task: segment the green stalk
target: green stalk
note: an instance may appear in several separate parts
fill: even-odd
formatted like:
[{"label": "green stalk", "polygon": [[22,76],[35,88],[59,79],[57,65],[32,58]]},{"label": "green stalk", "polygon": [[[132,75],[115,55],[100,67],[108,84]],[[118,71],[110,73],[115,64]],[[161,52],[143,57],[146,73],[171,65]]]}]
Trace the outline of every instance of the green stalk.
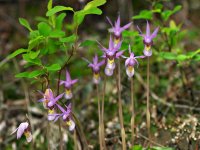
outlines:
[{"label": "green stalk", "polygon": [[148,56],[147,69],[147,103],[146,114],[147,128],[148,136],[151,141],[150,125],[150,110],[149,95],[149,77],[150,63],[150,59]]},{"label": "green stalk", "polygon": [[100,150],[104,149],[103,148],[102,143],[102,137],[101,133],[102,135],[101,131],[102,133],[101,124],[101,109],[100,102],[99,93],[98,84],[96,84],[96,88],[98,103],[98,114],[99,124],[98,128],[99,134],[99,140]]},{"label": "green stalk", "polygon": [[134,104],[133,91],[133,78],[131,78],[131,84],[130,82],[131,86],[131,92],[130,90],[131,94],[131,109],[132,113],[131,122],[131,127],[132,135],[131,133],[132,137],[131,135],[132,141],[132,146],[134,146],[134,142],[135,138],[134,136],[135,136],[134,130],[135,126],[135,114],[134,110],[135,112],[134,108]]},{"label": "green stalk", "polygon": [[103,93],[102,104],[101,109],[102,107],[101,118],[101,135],[102,141],[103,149],[107,149],[106,146],[105,140],[104,125],[104,102],[105,98],[106,86],[106,82],[107,78],[108,77],[104,76],[104,80]]},{"label": "green stalk", "polygon": [[126,138],[125,132],[123,118],[122,102],[121,101],[121,82],[120,67],[120,60],[118,60],[118,74],[116,74],[117,87],[118,95],[118,105],[119,117],[121,129],[122,143],[122,149],[125,150],[126,150],[126,141],[125,136]]}]

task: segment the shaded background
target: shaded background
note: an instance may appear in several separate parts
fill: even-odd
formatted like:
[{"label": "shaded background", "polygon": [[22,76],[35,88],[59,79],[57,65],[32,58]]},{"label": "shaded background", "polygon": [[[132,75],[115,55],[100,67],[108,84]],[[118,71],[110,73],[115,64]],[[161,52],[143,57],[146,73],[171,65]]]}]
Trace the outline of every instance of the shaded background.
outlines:
[{"label": "shaded background", "polygon": [[[0,0],[0,64],[3,64],[0,69],[0,149],[26,149],[28,145],[18,141],[16,142],[15,137],[9,135],[16,127],[20,122],[24,120],[27,112],[26,103],[26,99],[30,100],[31,106],[30,110],[37,140],[37,149],[44,149],[46,145],[39,145],[45,143],[45,137],[38,137],[39,133],[45,135],[46,118],[40,104],[35,103],[39,96],[36,90],[41,89],[41,85],[30,84],[31,82],[27,80],[15,78],[14,75],[19,72],[24,70],[23,67],[24,62],[20,60],[20,56],[13,60],[6,60],[6,56],[18,48],[27,46],[27,38],[28,34],[27,30],[20,25],[18,21],[19,16],[27,19],[33,28],[36,24],[37,16],[45,16],[46,11],[47,1],[35,0]],[[177,149],[187,149],[191,143],[191,150],[198,145],[198,142],[191,142],[186,134],[184,138],[175,143],[165,141],[171,141],[177,134],[169,134],[169,130],[163,131],[163,125],[168,123],[172,126],[177,126],[175,121],[177,118],[181,120],[178,124],[182,123],[184,119],[192,119],[199,118],[200,106],[200,80],[199,76],[200,72],[200,64],[196,63],[192,65],[186,65],[182,69],[185,73],[188,85],[185,85],[176,81],[183,77],[181,76],[182,72],[177,68],[173,61],[161,62],[154,60],[152,70],[152,83],[151,87],[156,94],[152,99],[158,99],[152,105],[152,114],[157,115],[156,119],[158,123],[155,127],[156,132],[160,135],[154,140],[164,145],[171,145]],[[119,11],[124,24],[131,20],[132,16],[137,14],[143,9],[151,9],[151,5],[152,1],[144,0],[145,1],[136,0],[132,1],[128,0],[110,0],[105,5],[100,7],[103,11],[103,15],[99,16],[95,15],[91,15],[87,16],[84,22],[79,29],[79,33],[80,41],[91,39],[96,39],[104,43],[108,38],[108,34],[107,30],[110,26],[106,20],[106,16],[110,16],[111,20],[116,20]],[[91,77],[87,76],[90,72],[90,70],[85,71],[77,69],[72,65],[80,66],[81,62],[76,64],[69,63],[74,79],[77,75],[81,80],[81,84],[75,86],[74,91],[76,94],[74,102],[76,107],[75,111],[83,125],[89,142],[92,148],[96,149],[97,140],[95,140],[97,133],[96,128],[98,118],[96,112],[97,105],[94,99],[95,95],[91,81]],[[178,4],[183,6],[181,11],[172,16],[177,24],[182,23],[182,30],[189,30],[193,38],[185,37],[181,43],[186,51],[193,51],[200,47],[200,38],[199,33],[200,21],[199,17],[200,7],[200,1],[196,0],[175,0],[162,2],[166,9],[172,9]],[[112,149],[114,144],[120,144],[119,133],[119,126],[117,116],[116,97],[115,99],[116,88],[113,88],[114,81],[109,81],[105,107],[105,112],[107,143]],[[144,84],[145,78],[145,64],[141,64],[141,74],[138,75],[137,80],[140,85],[135,85],[136,91],[138,114],[143,114],[137,118],[137,125],[141,127],[139,132],[145,135],[146,134],[142,127],[145,120],[145,114],[144,110],[145,106]],[[122,82],[124,92],[122,94],[124,102],[125,125],[128,125],[130,119],[129,108],[129,96],[127,80],[124,74]],[[74,0],[66,1],[55,0],[53,5],[62,5],[71,6],[76,10],[82,8],[89,1],[83,0]],[[145,26],[145,20],[134,20],[134,30],[136,25]],[[79,48],[79,55],[87,57],[87,48]],[[72,146],[68,143],[73,143],[66,132],[64,135],[69,147]],[[165,97],[167,104],[163,105],[158,97]],[[68,13],[65,22],[71,21],[72,14]],[[137,142],[141,144],[146,140],[140,137]],[[163,65],[168,68],[162,70]],[[170,104],[177,104],[172,108]],[[55,142],[57,133],[51,134],[55,136]],[[160,123],[161,129],[158,128]],[[58,132],[57,128],[54,129]]]}]

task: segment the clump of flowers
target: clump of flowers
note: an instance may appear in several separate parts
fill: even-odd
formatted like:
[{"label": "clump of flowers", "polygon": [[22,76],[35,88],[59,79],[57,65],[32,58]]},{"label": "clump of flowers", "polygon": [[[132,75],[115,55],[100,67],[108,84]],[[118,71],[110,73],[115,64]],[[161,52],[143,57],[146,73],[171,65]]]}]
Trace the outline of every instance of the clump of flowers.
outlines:
[{"label": "clump of flowers", "polygon": [[54,97],[52,90],[49,89],[45,90],[49,92],[46,93],[45,91],[46,95],[44,94],[42,95],[45,97],[37,101],[39,102],[43,102],[43,105],[45,102],[45,107],[49,108],[48,109],[48,114],[51,114],[49,115],[48,116],[48,120],[54,120],[55,118],[55,116],[50,115],[55,113],[55,105],[58,100],[63,97],[64,93],[61,94],[56,97]]},{"label": "clump of flowers", "polygon": [[31,142],[32,141],[32,137],[31,130],[30,126],[28,122],[22,122],[16,130],[11,133],[11,134],[15,134],[13,133],[17,132],[17,139],[21,138],[23,134],[24,135],[25,135],[27,142]]},{"label": "clump of flowers", "polygon": [[153,44],[153,40],[157,35],[159,28],[158,26],[151,35],[150,30],[150,26],[147,20],[146,30],[146,34],[142,34],[142,32],[138,26],[139,33],[140,31],[140,36],[144,37],[143,38],[143,42],[145,46],[144,50],[143,51],[144,55],[148,57],[150,57],[152,54],[152,50],[151,48]]},{"label": "clump of flowers", "polygon": [[118,44],[114,45],[116,44],[113,42],[112,36],[110,36],[109,44],[109,48],[105,48],[105,47],[101,45],[101,49],[104,53],[102,57],[106,59],[105,75],[106,74],[108,76],[112,76],[116,65],[115,64],[115,59],[120,57],[123,53],[125,51],[119,51],[119,50],[121,46],[122,41],[121,40]]},{"label": "clump of flowers", "polygon": [[127,29],[131,26],[132,22],[131,22],[127,24],[122,27],[120,26],[121,22],[120,19],[120,15],[119,15],[117,20],[114,25],[112,24],[111,20],[107,17],[108,22],[109,22],[112,27],[109,31],[112,33],[113,33],[114,37],[114,43],[117,44],[121,41],[122,37],[122,32]]},{"label": "clump of flowers", "polygon": [[88,68],[89,66],[92,70],[93,74],[93,83],[95,84],[99,84],[100,80],[101,80],[100,75],[100,67],[105,64],[105,60],[103,60],[99,62],[98,61],[98,57],[96,53],[95,56],[93,58],[93,62],[91,62],[86,59],[83,59],[89,63]]},{"label": "clump of flowers", "polygon": [[78,81],[78,79],[74,79],[72,80],[70,75],[67,69],[66,72],[66,80],[65,81],[61,80],[60,83],[61,86],[63,83],[66,90],[65,93],[65,98],[67,99],[71,99],[73,97],[72,90],[71,90],[73,85]]},{"label": "clump of flowers", "polygon": [[60,113],[55,114],[51,114],[48,116],[53,116],[55,117],[54,121],[57,121],[61,116],[63,120],[69,128],[70,131],[73,131],[75,128],[75,124],[72,118],[72,107],[71,102],[68,106],[64,106],[66,107],[64,108],[58,104],[56,104],[56,105],[62,113],[58,114]]},{"label": "clump of flowers", "polygon": [[132,53],[131,48],[129,44],[129,55],[131,56],[127,57],[123,56],[125,58],[126,58],[125,64],[126,70],[126,74],[127,74],[129,78],[133,77],[134,73],[134,67],[137,63],[137,68],[139,64],[139,62],[138,64],[137,58],[145,58],[145,56],[135,56],[133,52]]},{"label": "clump of flowers", "polygon": [[43,107],[46,109],[48,109],[48,103],[50,100],[51,95],[52,97],[52,90],[49,88],[48,87],[45,91],[45,93],[40,92],[42,91],[37,91],[44,97],[41,99],[37,101],[42,102],[43,102]]}]

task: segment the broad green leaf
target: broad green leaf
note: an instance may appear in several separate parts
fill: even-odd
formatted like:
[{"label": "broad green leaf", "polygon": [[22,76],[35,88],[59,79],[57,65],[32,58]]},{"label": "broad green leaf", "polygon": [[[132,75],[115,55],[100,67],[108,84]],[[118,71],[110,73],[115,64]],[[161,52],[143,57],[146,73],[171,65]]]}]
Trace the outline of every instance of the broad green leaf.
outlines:
[{"label": "broad green leaf", "polygon": [[176,60],[177,56],[176,54],[169,52],[162,52],[159,54],[160,56],[161,57],[168,60]]},{"label": "broad green leaf", "polygon": [[29,41],[29,44],[28,49],[31,50],[32,49],[43,41],[44,37],[43,36],[40,36],[36,37],[36,38]]},{"label": "broad green leaf", "polygon": [[47,6],[48,10],[52,9],[53,0],[49,0],[48,5]]},{"label": "broad green leaf", "polygon": [[15,75],[16,78],[20,78],[27,77],[29,76],[29,72],[21,72],[23,73],[19,73]]},{"label": "broad green leaf", "polygon": [[19,18],[19,21],[21,25],[25,27],[30,31],[32,31],[31,27],[30,26],[30,25],[27,20],[23,18]]},{"label": "broad green leaf", "polygon": [[30,58],[29,54],[23,54],[23,59],[26,61],[35,65],[41,66],[42,65],[41,60],[37,58],[33,59]]},{"label": "broad green leaf", "polygon": [[42,22],[49,23],[49,19],[44,17],[38,16],[34,18],[36,19],[35,20],[39,22]]},{"label": "broad green leaf", "polygon": [[100,6],[106,3],[106,0],[94,0],[88,3],[87,4],[84,8],[84,10],[88,10],[92,8]]},{"label": "broad green leaf", "polygon": [[34,39],[38,37],[39,35],[40,37],[40,34],[38,30],[35,30],[30,32],[29,37],[30,39]]},{"label": "broad green leaf", "polygon": [[151,20],[153,16],[153,13],[151,11],[147,10],[143,10],[139,13],[140,14],[132,17],[134,19],[146,19]]},{"label": "broad green leaf", "polygon": [[84,40],[86,41],[82,42],[80,46],[82,47],[95,45],[98,43],[96,41],[88,40]]},{"label": "broad green leaf", "polygon": [[174,8],[173,13],[175,13],[182,9],[182,6],[180,5],[178,5]]},{"label": "broad green leaf", "polygon": [[167,21],[171,15],[172,15],[178,11],[183,7],[179,5],[177,6],[172,10],[166,10],[161,13],[161,15],[164,21]]},{"label": "broad green leaf", "polygon": [[54,38],[60,38],[65,36],[65,32],[64,32],[60,30],[55,30],[51,32],[49,36],[49,37]]},{"label": "broad green leaf", "polygon": [[61,66],[58,64],[52,64],[52,65],[45,68],[49,71],[57,71],[61,69]]},{"label": "broad green leaf", "polygon": [[102,5],[106,3],[106,0],[94,0],[90,2],[86,4],[86,5],[83,10],[82,10],[75,12],[74,16],[74,20],[73,18],[75,25],[80,25],[83,21],[85,16],[89,14],[92,14],[101,15],[102,13],[101,9],[97,8],[97,7]]},{"label": "broad green leaf", "polygon": [[200,54],[199,54],[195,55],[196,56],[192,59],[199,62],[200,60]]},{"label": "broad green leaf", "polygon": [[52,29],[51,28],[47,23],[43,22],[42,22],[38,24],[38,28],[40,35],[44,35],[42,36],[47,37],[50,33]]},{"label": "broad green leaf", "polygon": [[190,53],[192,54],[188,55],[191,59],[192,58],[196,55],[200,53],[200,49],[198,49],[195,51]]},{"label": "broad green leaf", "polygon": [[161,147],[155,147],[151,148],[151,150],[176,150],[173,148]]},{"label": "broad green leaf", "polygon": [[183,54],[179,54],[176,59],[179,61],[184,61],[188,59],[188,57],[187,56]]},{"label": "broad green leaf", "polygon": [[66,16],[66,14],[65,13],[61,13],[57,18],[56,16],[56,24],[55,28],[58,30],[61,30],[62,29],[62,25],[63,21]]},{"label": "broad green leaf", "polygon": [[34,70],[36,71],[29,72],[25,72],[19,73],[14,76],[17,78],[32,78],[36,77],[45,73],[43,70]]},{"label": "broad green leaf", "polygon": [[132,150],[143,150],[142,146],[140,145],[137,145],[133,146]]},{"label": "broad green leaf", "polygon": [[61,6],[56,6],[51,9],[47,11],[46,16],[51,16],[59,12],[64,11],[68,11],[66,10],[73,11],[73,8],[69,7]]},{"label": "broad green leaf", "polygon": [[130,36],[134,37],[139,35],[140,34],[136,31],[132,31],[124,30],[122,34],[123,37],[130,37]]},{"label": "broad green leaf", "polygon": [[42,70],[37,70],[30,72],[28,78],[33,78],[38,76],[44,74],[44,71]]},{"label": "broad green leaf", "polygon": [[64,43],[68,42],[66,43],[73,43],[75,41],[76,37],[76,35],[72,34],[74,35],[68,36],[70,37],[65,37],[60,39],[60,42]]},{"label": "broad green leaf", "polygon": [[163,10],[159,9],[154,9],[152,10],[151,11],[151,12],[155,13],[159,13]]},{"label": "broad green leaf", "polygon": [[159,3],[156,3],[155,8],[156,9],[162,9],[163,8],[163,4]]},{"label": "broad green leaf", "polygon": [[31,51],[27,54],[29,54],[29,58],[32,59],[34,59],[39,55],[40,51],[40,50],[36,51]]},{"label": "broad green leaf", "polygon": [[90,8],[92,9],[84,10],[83,10],[75,12],[74,17],[74,23],[78,25],[80,25],[83,21],[85,16],[89,14],[93,14],[100,15],[102,14],[102,11],[98,8]]},{"label": "broad green leaf", "polygon": [[24,53],[28,51],[27,49],[21,49],[23,48],[19,49],[13,52],[12,54],[8,55],[9,60],[10,59],[13,58],[22,53]]},{"label": "broad green leaf", "polygon": [[162,12],[161,15],[164,21],[167,21],[169,18],[173,13],[171,10],[166,10]]}]

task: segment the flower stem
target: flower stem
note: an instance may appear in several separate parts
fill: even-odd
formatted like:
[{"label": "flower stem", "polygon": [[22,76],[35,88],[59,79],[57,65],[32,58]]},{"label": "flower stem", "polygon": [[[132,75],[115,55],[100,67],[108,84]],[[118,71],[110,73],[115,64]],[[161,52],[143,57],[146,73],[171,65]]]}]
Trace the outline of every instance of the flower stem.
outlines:
[{"label": "flower stem", "polygon": [[78,150],[78,145],[76,133],[76,131],[75,129],[73,134],[74,142],[74,150]]},{"label": "flower stem", "polygon": [[73,112],[72,111],[72,115],[76,125],[77,131],[80,138],[81,136],[80,141],[83,145],[83,149],[86,150],[90,149],[88,148],[88,144],[84,133],[80,122],[79,120]]},{"label": "flower stem", "polygon": [[118,105],[119,117],[121,129],[122,143],[122,149],[125,150],[126,150],[126,141],[125,136],[126,138],[125,132],[123,118],[122,102],[121,101],[121,82],[120,67],[120,60],[118,60],[118,74],[116,74],[117,87],[118,95]]},{"label": "flower stem", "polygon": [[98,128],[99,134],[99,138],[100,150],[102,150],[103,146],[102,148],[102,141],[101,130],[102,132],[101,125],[101,108],[100,104],[99,91],[98,84],[96,84],[96,90],[98,102],[98,112],[99,124]]},{"label": "flower stem", "polygon": [[58,149],[63,150],[63,136],[61,126],[61,122],[59,118],[59,127],[60,141],[60,148]]},{"label": "flower stem", "polygon": [[135,135],[134,131],[135,125],[135,114],[134,110],[135,112],[134,108],[134,104],[133,91],[133,78],[131,78],[131,84],[130,82],[131,86],[131,92],[130,90],[131,94],[131,107],[132,115],[131,120],[131,124],[132,138],[131,136],[132,140],[132,146],[134,146],[134,142],[135,138],[134,135],[135,137],[134,133]]},{"label": "flower stem", "polygon": [[147,105],[146,112],[147,130],[149,139],[151,140],[150,125],[150,112],[149,107],[150,109],[149,96],[149,77],[150,63],[150,59],[148,56],[147,69]]},{"label": "flower stem", "polygon": [[103,149],[106,149],[105,137],[104,128],[104,102],[105,98],[106,86],[106,82],[107,78],[108,77],[104,76],[104,80],[103,91],[103,95],[101,96],[103,96],[102,100],[102,104],[101,109],[102,107],[101,116],[101,135],[102,141]]}]

